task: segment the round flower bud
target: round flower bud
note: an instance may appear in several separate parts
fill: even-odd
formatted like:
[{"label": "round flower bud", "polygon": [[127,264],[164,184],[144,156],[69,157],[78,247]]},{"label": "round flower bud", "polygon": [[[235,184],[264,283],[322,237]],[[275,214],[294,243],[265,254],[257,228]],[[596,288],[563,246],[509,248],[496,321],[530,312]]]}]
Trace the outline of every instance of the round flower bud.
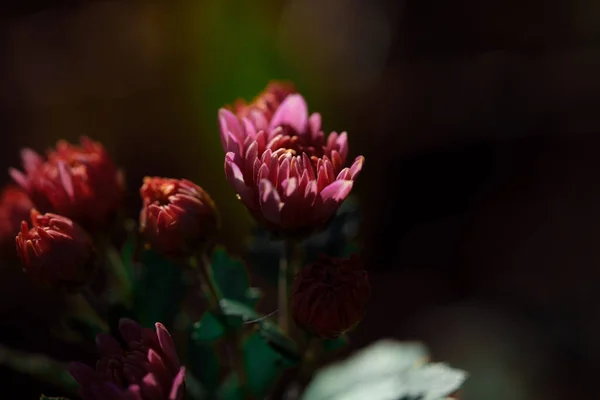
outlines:
[{"label": "round flower bud", "polygon": [[43,284],[74,290],[84,285],[92,275],[95,258],[93,243],[85,231],[68,218],[54,214],[41,214],[34,208],[31,212],[32,229],[25,220],[21,222],[21,229],[16,238],[16,248],[25,272],[35,280]]},{"label": "round flower bud", "polygon": [[143,202],[143,206],[140,216],[140,230],[150,245],[157,250],[167,255],[176,257],[190,255],[196,251],[212,236],[216,233],[219,224],[217,211],[214,202],[202,188],[190,181],[155,177],[146,177],[140,191]]},{"label": "round flower bud", "polygon": [[361,269],[358,257],[354,256],[350,258],[334,258],[322,256],[318,261],[305,267],[294,279],[292,290],[292,316],[296,324],[302,329],[318,337],[325,338],[335,338],[352,329],[359,323],[364,314],[367,301],[370,295],[370,287],[367,272]]}]

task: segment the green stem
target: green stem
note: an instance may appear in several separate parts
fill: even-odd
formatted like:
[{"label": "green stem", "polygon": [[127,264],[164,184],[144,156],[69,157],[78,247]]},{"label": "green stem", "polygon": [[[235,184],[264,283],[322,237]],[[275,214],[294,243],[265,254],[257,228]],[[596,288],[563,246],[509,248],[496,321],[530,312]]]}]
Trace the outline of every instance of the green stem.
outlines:
[{"label": "green stem", "polygon": [[226,344],[226,351],[230,366],[234,369],[238,376],[240,383],[244,386],[247,381],[242,348],[242,337],[240,331],[231,329],[225,315],[220,302],[222,296],[217,286],[211,271],[211,262],[205,251],[200,255],[201,264],[198,268],[200,279],[200,283],[212,309],[216,311],[215,315],[229,332]]},{"label": "green stem", "polygon": [[286,239],[284,243],[284,250],[281,256],[279,265],[278,286],[278,306],[279,310],[278,317],[279,325],[283,333],[287,334],[290,332],[291,326],[290,322],[291,312],[290,290],[291,282],[296,272],[292,262],[294,253],[295,245],[293,241]]}]

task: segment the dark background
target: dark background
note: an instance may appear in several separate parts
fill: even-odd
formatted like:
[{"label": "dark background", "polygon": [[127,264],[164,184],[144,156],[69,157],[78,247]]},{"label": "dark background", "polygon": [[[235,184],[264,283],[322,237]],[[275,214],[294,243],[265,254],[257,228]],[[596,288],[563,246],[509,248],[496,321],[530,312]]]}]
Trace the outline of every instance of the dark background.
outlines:
[{"label": "dark background", "polygon": [[[128,211],[134,217],[140,206],[136,191],[144,175],[186,177],[199,183],[215,197],[224,219],[223,240],[233,252],[240,250],[251,223],[225,179],[216,119],[217,108],[239,96],[250,99],[272,79],[293,79],[313,109],[322,112],[326,130],[348,130],[352,156],[364,153],[367,162],[355,190],[363,203],[365,218],[362,228],[366,266],[370,272],[374,295],[367,315],[353,336],[356,347],[382,337],[425,340],[436,357],[472,373],[465,389],[465,399],[569,399],[594,396],[600,356],[600,157],[600,116],[600,3],[592,0],[452,1],[313,0],[131,1],[6,1],[1,9],[0,30],[0,170],[19,165],[19,149],[27,145],[41,151],[62,137],[73,141],[83,133],[103,142],[118,164],[126,170],[129,187]],[[0,341],[6,345],[69,360],[90,349],[55,343],[48,331],[62,301],[31,286],[18,270],[3,268],[0,273]],[[2,392],[18,390],[22,399],[36,399],[40,392],[55,390],[2,368]]]}]

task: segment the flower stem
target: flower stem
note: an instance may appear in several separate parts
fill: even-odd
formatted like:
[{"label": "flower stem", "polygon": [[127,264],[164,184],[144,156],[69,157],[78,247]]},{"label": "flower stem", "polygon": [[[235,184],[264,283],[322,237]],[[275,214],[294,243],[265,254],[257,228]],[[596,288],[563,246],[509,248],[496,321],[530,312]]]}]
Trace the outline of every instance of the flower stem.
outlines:
[{"label": "flower stem", "polygon": [[[218,289],[211,272],[211,262],[206,252],[202,252],[200,259],[201,264],[198,268],[201,286],[210,304],[211,308],[216,311],[216,318],[220,320],[224,327],[229,330],[228,339],[226,342],[226,352],[229,363],[236,373],[241,384],[245,386],[246,378],[246,374],[243,355],[241,347],[241,332],[230,330],[225,314],[220,302],[222,297]],[[196,262],[193,263],[197,266]]]},{"label": "flower stem", "polygon": [[278,305],[279,309],[278,318],[280,328],[285,334],[289,333],[291,328],[290,323],[291,310],[290,309],[291,304],[290,297],[290,291],[291,281],[297,272],[295,267],[292,262],[294,254],[295,244],[293,241],[286,239],[284,242],[284,250],[281,256],[279,265],[278,288]]},{"label": "flower stem", "polygon": [[[87,322],[89,324],[95,326],[98,330],[107,332],[109,331],[109,327],[106,321],[101,316],[98,309],[97,300],[91,299],[95,296],[89,294],[92,293],[88,290],[88,295],[85,291],[81,293],[72,295],[71,297],[74,314],[82,320]],[[91,303],[96,303],[96,307],[95,305]]]}]

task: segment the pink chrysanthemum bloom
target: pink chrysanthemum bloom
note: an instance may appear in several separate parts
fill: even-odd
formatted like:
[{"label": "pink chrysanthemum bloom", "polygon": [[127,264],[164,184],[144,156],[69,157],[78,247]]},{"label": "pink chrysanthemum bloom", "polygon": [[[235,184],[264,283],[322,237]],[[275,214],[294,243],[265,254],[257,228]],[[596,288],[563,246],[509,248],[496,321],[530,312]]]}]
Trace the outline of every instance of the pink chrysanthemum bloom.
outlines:
[{"label": "pink chrysanthemum bloom", "polygon": [[126,344],[125,348],[113,337],[108,334],[98,334],[97,343],[101,358],[96,364],[95,370],[84,363],[74,362],[69,365],[69,372],[80,385],[80,394],[83,400],[183,400],[185,392],[185,368],[180,365],[173,341],[167,329],[160,323],[155,324],[156,330],[141,327],[137,322],[124,318],[119,321],[119,327],[122,339]]},{"label": "pink chrysanthemum bloom", "polygon": [[117,168],[102,145],[83,136],[80,146],[74,146],[65,141],[59,141],[55,149],[47,151],[47,160],[31,149],[23,149],[22,154],[24,172],[11,168],[10,173],[14,180],[27,191],[36,206],[43,212],[54,212],[70,218],[87,227],[104,225],[119,208],[125,190],[123,175]]},{"label": "pink chrysanthemum bloom", "polygon": [[87,233],[70,219],[56,214],[41,214],[34,208],[31,212],[32,229],[25,220],[21,222],[21,229],[16,238],[17,253],[25,271],[32,279],[46,285],[74,290],[84,285],[91,277],[94,270],[95,252],[93,244]]},{"label": "pink chrysanthemum bloom", "polygon": [[225,108],[219,109],[219,121],[222,145],[226,152],[225,163],[225,173],[239,197],[255,218],[273,232],[286,236],[302,236],[322,227],[333,217],[340,205],[349,194],[364,162],[364,157],[358,156],[349,168],[345,167],[348,150],[347,134],[333,132],[326,137],[321,128],[321,116],[317,112],[309,116],[307,104],[300,94],[290,94],[279,104],[271,117],[266,113],[254,113],[253,118],[237,115]]},{"label": "pink chrysanthemum bloom", "polygon": [[2,191],[0,198],[0,246],[3,248],[10,246],[14,252],[15,237],[20,230],[21,222],[29,218],[30,212],[33,208],[33,204],[27,193],[22,189],[14,185],[7,185]]},{"label": "pink chrysanthemum bloom", "polygon": [[354,255],[349,258],[334,258],[323,256],[317,261],[303,268],[293,281],[292,294],[292,316],[297,326],[320,338],[335,338],[357,326],[363,316],[371,290],[366,271],[361,268],[359,258]]},{"label": "pink chrysanthemum bloom", "polygon": [[201,247],[203,243],[216,233],[219,224],[217,211],[213,200],[202,188],[190,181],[155,177],[146,177],[140,191],[143,202],[143,206],[140,216],[140,230],[150,245],[165,254],[172,256],[181,256],[190,255]]}]

